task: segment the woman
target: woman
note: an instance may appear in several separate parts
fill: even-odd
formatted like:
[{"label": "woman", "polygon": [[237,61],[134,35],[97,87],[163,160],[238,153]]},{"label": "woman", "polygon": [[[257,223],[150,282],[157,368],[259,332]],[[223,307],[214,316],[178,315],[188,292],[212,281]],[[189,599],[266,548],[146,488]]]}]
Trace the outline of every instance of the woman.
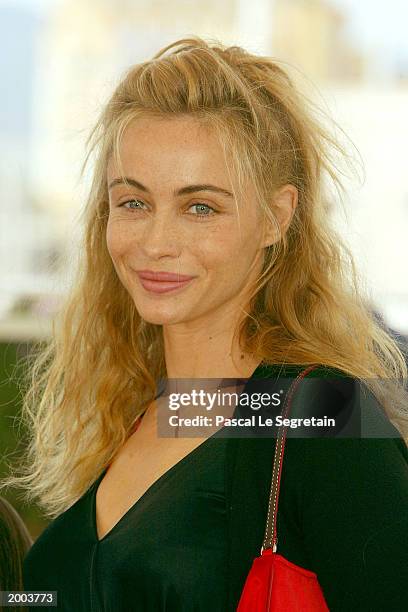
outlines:
[{"label": "woman", "polygon": [[[0,497],[0,591],[19,591],[23,590],[23,562],[24,558],[32,544],[32,539],[27,528],[19,514],[9,502],[4,498]],[[7,610],[6,601],[0,601],[0,610]],[[18,606],[12,606],[19,611],[25,608]]]},{"label": "woman", "polygon": [[[253,559],[259,553],[266,517],[275,440],[207,436],[174,438],[157,435],[158,414],[157,387],[159,380],[209,380],[212,390],[219,379],[280,380],[314,363],[320,384],[313,401],[324,412],[333,409],[323,377],[347,377],[354,385],[372,378],[372,398],[381,396],[374,379],[406,377],[406,366],[396,344],[378,325],[358,294],[356,275],[344,273],[347,251],[329,225],[322,185],[325,176],[338,180],[331,152],[341,150],[321,126],[284,71],[273,60],[196,38],[180,40],[161,50],[152,60],[132,67],[115,90],[90,137],[90,152],[96,151],[94,177],[85,213],[85,241],[78,275],[48,350],[39,356],[32,369],[33,382],[25,402],[32,433],[25,473],[8,481],[25,485],[53,520],[33,546],[25,561],[25,589],[57,591],[59,610],[152,611],[235,610]],[[401,399],[382,393],[381,409],[373,412],[385,433],[377,439],[298,438],[287,440],[278,521],[278,552],[297,565],[316,572],[330,610],[405,610],[408,598],[405,576],[408,493],[408,456],[405,441],[407,416]],[[340,415],[346,410],[345,400],[336,407]]]}]

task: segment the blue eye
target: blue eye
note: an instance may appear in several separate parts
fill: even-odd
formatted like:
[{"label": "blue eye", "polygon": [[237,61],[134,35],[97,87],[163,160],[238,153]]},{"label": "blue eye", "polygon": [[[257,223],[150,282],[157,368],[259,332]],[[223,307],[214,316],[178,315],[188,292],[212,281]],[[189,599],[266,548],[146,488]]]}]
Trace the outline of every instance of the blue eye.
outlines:
[{"label": "blue eye", "polygon": [[[201,218],[212,216],[218,212],[208,205],[203,203],[195,203],[188,208],[192,208],[196,207],[196,212],[192,215]],[[122,207],[132,212],[136,211],[145,210],[145,203],[138,199],[134,199],[123,202],[117,206]],[[137,206],[127,206],[128,204],[131,205],[133,204]]]},{"label": "blue eye", "polygon": [[140,200],[133,199],[135,200],[130,200],[122,203],[118,206],[120,207],[124,207],[128,209],[129,210],[142,210],[139,208],[129,208],[124,205],[134,203],[139,204],[141,204],[140,203],[144,205],[144,203]]},{"label": "blue eye", "polygon": [[[197,203],[193,205],[189,208],[198,207],[199,211],[199,212],[196,213],[196,216],[202,217],[207,216],[212,216],[212,214],[216,212],[214,209],[206,204],[202,203]],[[204,213],[203,209],[206,209]],[[211,212],[208,211],[213,211]]]}]

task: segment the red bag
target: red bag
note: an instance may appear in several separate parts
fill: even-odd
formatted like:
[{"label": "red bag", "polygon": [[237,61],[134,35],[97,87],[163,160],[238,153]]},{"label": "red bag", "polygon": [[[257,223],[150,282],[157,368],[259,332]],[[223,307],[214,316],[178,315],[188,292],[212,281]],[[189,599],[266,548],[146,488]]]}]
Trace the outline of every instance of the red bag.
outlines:
[{"label": "red bag", "polygon": [[[238,605],[237,612],[329,612],[328,608],[318,581],[316,573],[296,565],[276,553],[277,543],[276,524],[280,481],[286,434],[286,426],[281,426],[278,432],[274,459],[270,497],[265,534],[259,557],[255,557],[245,583]],[[300,380],[317,366],[310,366],[301,372],[294,381],[291,386],[282,414],[285,419],[289,413],[291,401],[295,390]]]}]

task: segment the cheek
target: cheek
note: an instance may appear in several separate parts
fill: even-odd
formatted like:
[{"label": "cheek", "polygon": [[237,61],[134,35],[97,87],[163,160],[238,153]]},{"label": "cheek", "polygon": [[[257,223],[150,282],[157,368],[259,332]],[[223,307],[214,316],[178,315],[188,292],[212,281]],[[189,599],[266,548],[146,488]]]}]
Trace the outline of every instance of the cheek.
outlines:
[{"label": "cheek", "polygon": [[254,235],[250,235],[243,231],[241,236],[234,232],[225,231],[221,233],[209,240],[202,241],[199,247],[203,257],[215,268],[232,270],[233,269],[245,271],[250,265],[256,255],[257,249],[257,244]]},{"label": "cheek", "polygon": [[106,229],[106,240],[107,248],[112,258],[112,259],[116,259],[122,255],[127,251],[129,240],[128,232],[126,232],[126,229],[123,224],[117,221],[108,221]]},{"label": "cheek", "polygon": [[233,260],[236,253],[236,247],[233,240],[227,231],[223,232],[216,231],[199,237],[188,241],[188,250],[193,254],[194,258],[206,268],[215,272],[221,270],[230,265]]}]

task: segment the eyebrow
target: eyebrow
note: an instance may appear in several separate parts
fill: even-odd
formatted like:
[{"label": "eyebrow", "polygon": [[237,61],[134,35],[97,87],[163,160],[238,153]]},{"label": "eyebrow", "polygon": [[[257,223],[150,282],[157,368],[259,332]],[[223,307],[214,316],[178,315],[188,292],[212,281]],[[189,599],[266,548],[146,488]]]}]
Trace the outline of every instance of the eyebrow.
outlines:
[{"label": "eyebrow", "polygon": [[[183,187],[173,193],[177,196],[189,194],[194,193],[201,191],[208,191],[221,194],[227,197],[234,198],[233,194],[225,189],[209,184],[194,184]],[[122,178],[116,178],[112,180],[108,187],[109,192],[114,186],[127,183],[149,194],[148,188],[138,181],[132,178],[128,177]]]}]

